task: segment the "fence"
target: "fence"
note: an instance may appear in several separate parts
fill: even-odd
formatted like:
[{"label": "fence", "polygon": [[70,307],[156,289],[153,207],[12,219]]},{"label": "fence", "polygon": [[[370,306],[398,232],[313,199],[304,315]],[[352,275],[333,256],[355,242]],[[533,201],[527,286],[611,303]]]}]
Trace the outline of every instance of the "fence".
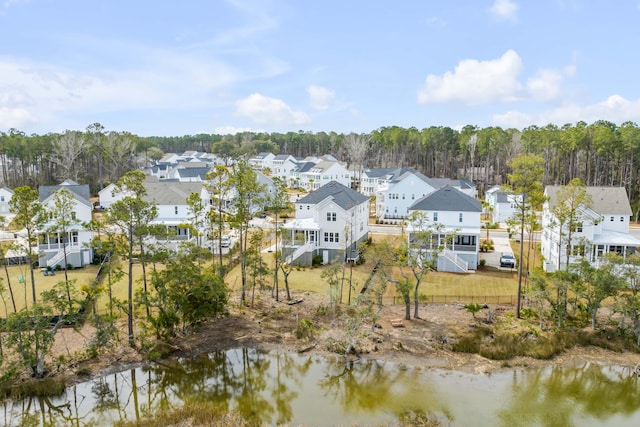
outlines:
[{"label": "fence", "polygon": [[[422,304],[452,304],[456,303],[465,304],[469,303],[490,304],[496,304],[515,305],[517,301],[517,295],[489,295],[485,296],[477,295],[473,295],[469,296],[465,295],[421,295],[419,302]],[[401,304],[405,304],[401,296],[394,296],[392,297],[383,297],[383,303],[396,305]],[[413,298],[411,304],[414,305]]]}]

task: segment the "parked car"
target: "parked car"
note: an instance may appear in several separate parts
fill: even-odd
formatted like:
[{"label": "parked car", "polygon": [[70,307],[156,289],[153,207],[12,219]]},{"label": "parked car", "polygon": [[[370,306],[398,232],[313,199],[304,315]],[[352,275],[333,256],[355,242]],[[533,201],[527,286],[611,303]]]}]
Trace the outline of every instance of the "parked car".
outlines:
[{"label": "parked car", "polygon": [[501,255],[500,260],[500,267],[504,267],[515,268],[515,258],[513,254],[509,253],[504,253],[504,251]]},{"label": "parked car", "polygon": [[226,236],[222,236],[221,243],[221,247],[225,247],[225,248],[230,246],[230,237],[225,235]]}]

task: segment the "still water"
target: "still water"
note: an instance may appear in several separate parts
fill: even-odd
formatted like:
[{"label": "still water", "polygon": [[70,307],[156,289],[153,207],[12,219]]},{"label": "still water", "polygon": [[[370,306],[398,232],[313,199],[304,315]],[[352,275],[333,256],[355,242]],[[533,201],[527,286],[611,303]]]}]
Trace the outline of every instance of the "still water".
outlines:
[{"label": "still water", "polygon": [[307,426],[368,425],[394,421],[409,411],[433,414],[446,426],[640,426],[640,384],[632,369],[588,363],[579,365],[526,370],[513,370],[486,375],[408,367],[373,361],[346,363],[342,358],[326,359],[315,356],[281,352],[265,352],[252,349],[235,349],[204,354],[194,358],[165,362],[114,373],[69,387],[63,395],[53,398],[33,398],[4,403],[0,411],[0,424],[24,426],[108,426],[119,420],[134,420],[195,401],[216,401],[222,408],[238,411],[254,425],[303,425]]}]

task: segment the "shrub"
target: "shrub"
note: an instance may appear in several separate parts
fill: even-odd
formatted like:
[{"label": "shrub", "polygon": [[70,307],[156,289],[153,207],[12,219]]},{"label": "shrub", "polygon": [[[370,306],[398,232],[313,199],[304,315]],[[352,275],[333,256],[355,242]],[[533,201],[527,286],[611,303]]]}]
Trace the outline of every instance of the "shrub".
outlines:
[{"label": "shrub", "polygon": [[312,259],[312,266],[318,266],[322,264],[323,260],[323,259],[322,255],[314,255]]}]

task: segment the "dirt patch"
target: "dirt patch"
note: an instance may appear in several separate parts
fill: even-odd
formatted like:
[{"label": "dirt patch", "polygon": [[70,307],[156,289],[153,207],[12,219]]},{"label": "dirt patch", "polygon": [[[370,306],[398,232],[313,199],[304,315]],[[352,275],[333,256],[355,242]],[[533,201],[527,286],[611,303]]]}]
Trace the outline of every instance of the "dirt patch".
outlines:
[{"label": "dirt patch", "polygon": [[[550,361],[522,358],[510,360],[508,365],[473,354],[457,353],[449,350],[451,341],[460,335],[484,322],[490,308],[493,312],[493,320],[497,323],[513,317],[514,308],[510,306],[493,306],[479,312],[475,318],[459,304],[433,304],[420,307],[420,319],[405,320],[405,306],[386,306],[380,314],[376,327],[372,329],[371,324],[363,325],[358,334],[358,349],[360,357],[422,367],[447,369],[478,373],[486,373],[513,367],[529,367],[590,361],[632,366],[640,365],[640,355],[629,353],[615,353],[595,348],[579,348],[570,350]],[[250,347],[327,355],[343,356],[346,343],[345,326],[333,313],[326,313],[326,298],[310,293],[293,296],[304,301],[290,306],[286,301],[275,302],[269,294],[263,294],[253,307],[239,307],[232,304],[229,315],[203,324],[198,332],[177,338],[173,344],[175,351],[170,357],[186,357],[204,352],[242,347]],[[145,357],[127,345],[126,324],[122,324],[121,338],[116,346],[95,359],[74,362],[69,364],[59,363],[61,354],[64,360],[80,360],[92,331],[88,325],[79,331],[64,329],[58,334],[51,362],[71,383],[145,362]],[[302,319],[307,319],[312,326],[313,336],[307,339],[295,337],[297,327]],[[401,319],[402,325],[393,327],[392,321]]]}]

